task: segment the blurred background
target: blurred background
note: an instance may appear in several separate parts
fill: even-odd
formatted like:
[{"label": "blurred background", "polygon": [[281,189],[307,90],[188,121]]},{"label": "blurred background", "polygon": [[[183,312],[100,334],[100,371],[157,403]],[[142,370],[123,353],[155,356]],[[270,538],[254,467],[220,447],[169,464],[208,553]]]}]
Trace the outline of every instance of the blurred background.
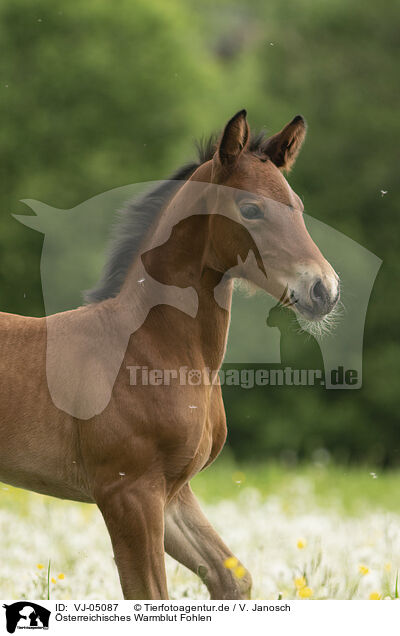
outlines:
[{"label": "blurred background", "polygon": [[[219,129],[238,109],[247,108],[251,126],[274,133],[299,112],[305,116],[309,126],[308,137],[289,182],[304,200],[306,211],[356,241],[384,260],[370,300],[365,330],[362,389],[328,391],[321,387],[231,388],[223,389],[229,424],[228,451],[237,462],[255,462],[272,458],[292,467],[299,462],[358,464],[383,467],[400,464],[400,437],[398,415],[398,379],[400,348],[397,340],[399,300],[395,281],[399,273],[398,247],[400,194],[398,180],[400,119],[398,112],[399,7],[396,0],[382,0],[378,12],[374,0],[327,0],[322,3],[300,0],[295,3],[227,0],[205,1],[120,0],[119,4],[96,0],[62,2],[58,0],[0,0],[0,310],[36,316],[45,315],[39,270],[43,235],[16,222],[10,213],[30,213],[20,200],[29,197],[59,208],[71,208],[102,191],[137,182],[167,178],[178,167],[195,156],[195,141]],[[251,312],[240,317],[251,328]]]}]

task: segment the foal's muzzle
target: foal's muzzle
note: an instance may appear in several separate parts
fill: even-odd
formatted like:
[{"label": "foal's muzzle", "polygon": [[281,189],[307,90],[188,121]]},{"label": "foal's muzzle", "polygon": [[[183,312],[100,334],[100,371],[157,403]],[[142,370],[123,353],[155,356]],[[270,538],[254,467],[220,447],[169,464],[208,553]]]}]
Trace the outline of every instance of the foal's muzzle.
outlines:
[{"label": "foal's muzzle", "polygon": [[320,278],[316,278],[311,283],[308,293],[296,295],[296,292],[292,291],[290,297],[293,304],[298,312],[308,319],[313,320],[318,320],[329,314],[338,302],[340,294],[339,283],[334,284],[330,290]]}]

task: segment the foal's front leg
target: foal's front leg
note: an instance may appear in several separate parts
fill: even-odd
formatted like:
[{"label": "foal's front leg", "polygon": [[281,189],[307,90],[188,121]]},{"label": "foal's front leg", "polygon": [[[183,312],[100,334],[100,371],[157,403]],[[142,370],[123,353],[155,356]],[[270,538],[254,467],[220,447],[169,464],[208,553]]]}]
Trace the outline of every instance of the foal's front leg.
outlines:
[{"label": "foal's front leg", "polygon": [[164,537],[164,500],[162,494],[154,491],[151,486],[144,484],[140,486],[136,484],[131,485],[122,483],[107,489],[102,489],[96,497],[96,501],[101,511],[107,526],[111,539],[122,588],[125,599],[167,599],[168,595],[165,568]]},{"label": "foal's front leg", "polygon": [[189,484],[185,484],[166,508],[165,517],[165,549],[171,556],[184,565],[200,577],[208,588],[212,599],[250,599],[251,583],[251,577],[248,571],[243,568],[230,569],[226,567],[225,561],[233,555],[203,514]]}]

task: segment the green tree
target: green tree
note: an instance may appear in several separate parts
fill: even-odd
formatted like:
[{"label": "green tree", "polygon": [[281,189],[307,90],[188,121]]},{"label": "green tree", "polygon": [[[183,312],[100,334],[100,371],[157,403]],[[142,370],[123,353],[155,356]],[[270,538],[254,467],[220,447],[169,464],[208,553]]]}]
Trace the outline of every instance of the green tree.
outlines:
[{"label": "green tree", "polygon": [[102,0],[73,1],[69,3],[46,0],[15,2],[3,0],[0,5],[0,163],[2,167],[0,199],[0,297],[2,310],[38,314],[42,313],[38,258],[42,236],[21,226],[9,216],[13,212],[28,211],[18,201],[23,198],[34,198],[58,207],[72,207],[89,197],[113,187],[145,180],[165,178],[185,156],[190,156],[194,139],[216,125],[218,105],[208,111],[204,97],[221,85],[216,63],[208,56],[190,15],[178,0],[166,3],[161,0],[123,0],[115,4]]}]

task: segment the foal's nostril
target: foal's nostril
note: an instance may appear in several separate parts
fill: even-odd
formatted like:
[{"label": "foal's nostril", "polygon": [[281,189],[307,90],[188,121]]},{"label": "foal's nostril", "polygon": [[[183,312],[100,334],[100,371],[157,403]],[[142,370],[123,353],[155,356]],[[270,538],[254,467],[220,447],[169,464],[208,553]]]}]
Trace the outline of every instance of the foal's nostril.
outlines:
[{"label": "foal's nostril", "polygon": [[310,295],[311,299],[314,309],[317,313],[323,314],[328,313],[335,303],[331,301],[330,295],[328,290],[323,283],[321,279],[317,279],[310,289]]},{"label": "foal's nostril", "polygon": [[327,291],[322,282],[319,278],[314,284],[311,289],[311,296],[312,300],[314,300],[318,302],[324,301],[326,299],[327,295]]}]

